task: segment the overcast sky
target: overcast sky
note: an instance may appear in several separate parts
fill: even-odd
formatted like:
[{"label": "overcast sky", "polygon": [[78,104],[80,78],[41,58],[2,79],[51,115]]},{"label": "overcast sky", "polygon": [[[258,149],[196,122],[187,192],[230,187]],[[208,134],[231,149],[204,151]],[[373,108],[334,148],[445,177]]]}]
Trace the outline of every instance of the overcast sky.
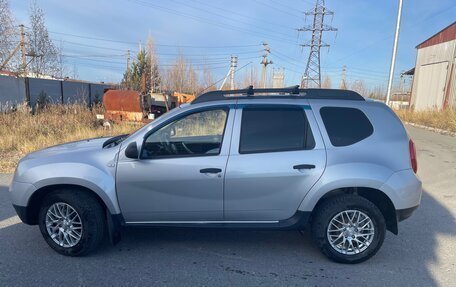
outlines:
[{"label": "overcast sky", "polygon": [[[307,42],[310,38],[310,33],[298,33],[295,29],[312,23],[309,17],[306,22],[303,12],[311,9],[315,2],[310,0],[171,0],[167,1],[149,0],[84,0],[72,1],[50,0],[37,0],[38,5],[44,10],[51,38],[64,47],[65,62],[71,71],[75,66],[81,79],[96,81],[120,81],[126,65],[126,50],[138,51],[140,42],[145,43],[149,31],[154,38],[160,62],[165,69],[179,51],[193,60],[196,69],[201,69],[203,61],[212,65],[216,80],[223,77],[228,72],[230,55],[238,55],[240,68],[248,63],[260,69],[262,42],[267,42],[271,50],[270,59],[275,63],[268,67],[285,68],[287,85],[298,84],[304,71],[308,55],[308,48],[301,49],[298,44]],[[324,33],[324,41],[332,46],[322,50],[322,74],[332,76],[333,86],[338,84],[343,64],[347,65],[347,80],[364,79],[369,85],[386,84],[390,63],[398,1],[394,0],[377,1],[359,0],[326,0],[326,6],[335,13],[326,23],[338,28],[338,32]],[[403,14],[398,52],[396,74],[414,67],[416,54],[415,46],[456,20],[456,3],[452,0],[404,0]],[[29,0],[10,0],[11,9],[18,23],[28,24]],[[249,65],[238,74],[250,71]]]}]

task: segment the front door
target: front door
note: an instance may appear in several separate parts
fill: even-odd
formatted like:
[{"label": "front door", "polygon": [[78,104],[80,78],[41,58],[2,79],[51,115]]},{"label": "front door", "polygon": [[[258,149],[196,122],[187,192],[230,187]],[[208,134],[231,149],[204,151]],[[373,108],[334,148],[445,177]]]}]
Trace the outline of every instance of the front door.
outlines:
[{"label": "front door", "polygon": [[227,106],[219,106],[195,111],[179,115],[163,124],[145,136],[140,153],[140,159],[129,159],[120,154],[117,171],[117,191],[119,203],[126,223],[137,223],[211,221],[223,220],[223,185],[225,169],[229,152],[229,140],[232,126],[233,118]]}]

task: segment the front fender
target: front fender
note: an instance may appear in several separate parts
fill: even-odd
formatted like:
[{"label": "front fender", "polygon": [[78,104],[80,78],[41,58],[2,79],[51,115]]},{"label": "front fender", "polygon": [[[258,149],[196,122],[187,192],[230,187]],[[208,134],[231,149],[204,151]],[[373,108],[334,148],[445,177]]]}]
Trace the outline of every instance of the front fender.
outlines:
[{"label": "front fender", "polygon": [[[120,214],[120,209],[117,200],[115,186],[115,167],[106,167],[106,169],[102,169],[88,164],[71,162],[73,163],[52,163],[44,165],[41,165],[27,169],[22,177],[27,179],[27,182],[32,183],[36,189],[56,185],[74,185],[84,187],[93,191],[102,199],[111,214]],[[28,196],[23,196],[29,200],[30,200],[31,194]]]}]

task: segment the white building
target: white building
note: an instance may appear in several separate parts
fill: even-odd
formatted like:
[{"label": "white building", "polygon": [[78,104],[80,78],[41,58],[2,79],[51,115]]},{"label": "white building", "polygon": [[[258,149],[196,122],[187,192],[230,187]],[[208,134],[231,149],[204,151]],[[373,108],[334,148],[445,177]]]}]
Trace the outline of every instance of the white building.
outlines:
[{"label": "white building", "polygon": [[412,90],[411,103],[411,108],[415,110],[439,109],[451,108],[456,109],[456,27],[456,22],[453,23],[423,42],[417,46],[417,53]]}]

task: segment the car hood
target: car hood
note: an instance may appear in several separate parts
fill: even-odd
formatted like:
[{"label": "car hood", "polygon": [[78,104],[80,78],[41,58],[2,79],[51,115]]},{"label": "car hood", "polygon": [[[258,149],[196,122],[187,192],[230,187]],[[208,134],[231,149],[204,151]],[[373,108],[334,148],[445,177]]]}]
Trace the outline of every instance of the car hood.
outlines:
[{"label": "car hood", "polygon": [[69,153],[84,152],[88,152],[102,149],[103,143],[111,137],[103,137],[101,138],[95,138],[66,143],[49,147],[38,151],[33,152],[27,155],[24,159],[33,159],[63,154]]}]

